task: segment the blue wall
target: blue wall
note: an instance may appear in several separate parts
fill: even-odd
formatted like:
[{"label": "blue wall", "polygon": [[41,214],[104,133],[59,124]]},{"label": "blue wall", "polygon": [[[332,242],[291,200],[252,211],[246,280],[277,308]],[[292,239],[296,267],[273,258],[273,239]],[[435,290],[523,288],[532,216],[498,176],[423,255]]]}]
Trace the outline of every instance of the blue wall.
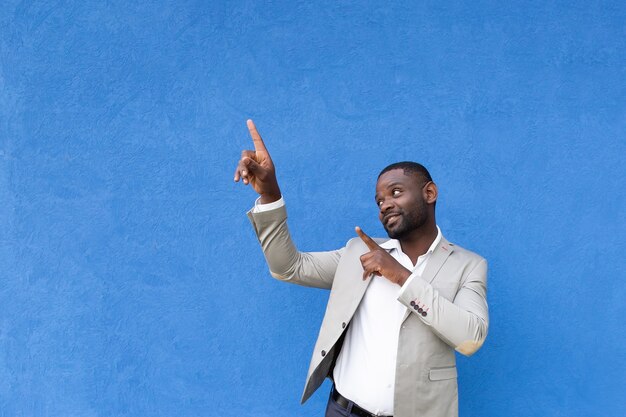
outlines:
[{"label": "blue wall", "polygon": [[0,22],[0,416],[321,416],[328,389],[321,390],[303,407],[298,402],[328,293],[272,281],[244,212],[252,205],[254,193],[231,180],[241,149],[251,147],[244,120],[254,118],[274,158],[289,210],[294,237],[303,250],[334,249],[349,240],[357,223],[372,235],[383,235],[373,201],[374,178],[385,164],[409,158],[427,164],[440,188],[437,220],[448,239],[484,255],[490,262],[491,331],[485,347],[471,359],[460,358],[460,407],[462,417],[626,416],[625,252],[626,8],[623,2],[433,2],[353,3],[329,1],[223,2],[218,1],[84,2],[3,1]]}]

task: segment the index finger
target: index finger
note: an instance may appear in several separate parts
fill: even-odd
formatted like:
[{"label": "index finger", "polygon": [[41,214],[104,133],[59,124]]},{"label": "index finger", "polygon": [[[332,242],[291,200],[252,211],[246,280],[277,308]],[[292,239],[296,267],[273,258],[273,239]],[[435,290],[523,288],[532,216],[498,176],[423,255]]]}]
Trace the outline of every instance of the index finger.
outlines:
[{"label": "index finger", "polygon": [[267,150],[263,141],[259,133],[258,132],[254,123],[251,119],[247,119],[247,126],[248,128],[254,144],[255,150],[256,151],[263,151],[267,152]]},{"label": "index finger", "polygon": [[355,230],[357,234],[362,240],[370,250],[375,250],[381,247],[371,238],[368,235],[363,232],[361,228],[357,226]]}]

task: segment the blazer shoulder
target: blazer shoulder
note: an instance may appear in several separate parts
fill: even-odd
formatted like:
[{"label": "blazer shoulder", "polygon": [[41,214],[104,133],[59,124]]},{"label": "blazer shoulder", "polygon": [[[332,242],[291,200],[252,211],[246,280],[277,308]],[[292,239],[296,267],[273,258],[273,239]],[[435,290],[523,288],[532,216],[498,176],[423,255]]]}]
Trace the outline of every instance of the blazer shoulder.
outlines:
[{"label": "blazer shoulder", "polygon": [[358,237],[354,237],[354,238],[349,239],[344,248],[348,251],[352,251],[361,250],[366,247],[366,246],[363,241],[359,238]]},{"label": "blazer shoulder", "polygon": [[[369,250],[363,241],[358,237],[353,237],[355,238],[351,238],[346,244],[345,247],[346,249],[355,250],[369,251]],[[380,238],[374,237],[373,240],[379,245],[389,240],[389,238]]]},{"label": "blazer shoulder", "polygon": [[474,252],[456,244],[445,240],[454,250],[454,254],[458,257],[463,259],[469,263],[476,264],[483,262],[487,265],[487,260],[483,257],[475,252]]}]

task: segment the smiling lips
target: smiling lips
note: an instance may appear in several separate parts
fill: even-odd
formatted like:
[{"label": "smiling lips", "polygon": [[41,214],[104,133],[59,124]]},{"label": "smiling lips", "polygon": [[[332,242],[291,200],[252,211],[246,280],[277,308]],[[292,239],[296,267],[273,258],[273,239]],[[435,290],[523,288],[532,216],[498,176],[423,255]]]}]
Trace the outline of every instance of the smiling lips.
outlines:
[{"label": "smiling lips", "polygon": [[385,225],[387,226],[391,223],[393,223],[396,219],[400,217],[400,214],[396,212],[392,213],[388,213],[386,216],[385,215],[383,220]]}]

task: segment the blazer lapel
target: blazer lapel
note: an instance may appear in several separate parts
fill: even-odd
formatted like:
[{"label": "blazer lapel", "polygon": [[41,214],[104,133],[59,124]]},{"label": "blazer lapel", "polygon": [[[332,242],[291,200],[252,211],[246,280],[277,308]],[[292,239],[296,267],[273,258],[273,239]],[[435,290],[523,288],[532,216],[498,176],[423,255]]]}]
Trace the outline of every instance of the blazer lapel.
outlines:
[{"label": "blazer lapel", "polygon": [[342,257],[342,261],[345,259],[345,263],[341,262],[336,272],[335,279],[328,303],[329,307],[332,304],[337,310],[341,312],[341,316],[349,320],[357,309],[372,279],[371,275],[365,280],[362,279],[363,269],[360,260],[360,256],[368,251],[364,243],[358,243],[348,248],[346,253]]},{"label": "blazer lapel", "polygon": [[429,283],[431,283],[449,256],[453,251],[454,246],[442,236],[441,241],[428,260],[426,266],[422,275],[422,279],[423,279]]}]

